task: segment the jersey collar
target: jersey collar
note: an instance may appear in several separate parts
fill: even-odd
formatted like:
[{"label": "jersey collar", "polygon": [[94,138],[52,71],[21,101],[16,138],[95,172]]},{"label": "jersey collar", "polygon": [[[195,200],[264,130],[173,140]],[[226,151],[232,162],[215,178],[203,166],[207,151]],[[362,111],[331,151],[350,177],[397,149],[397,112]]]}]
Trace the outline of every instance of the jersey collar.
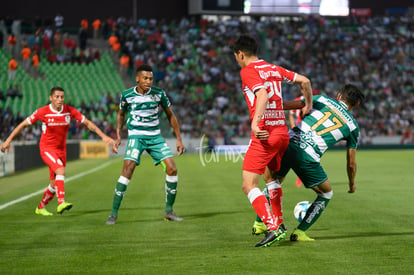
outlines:
[{"label": "jersey collar", "polygon": [[347,110],[349,110],[349,109],[346,103],[340,100],[338,101],[341,105],[341,106]]},{"label": "jersey collar", "polygon": [[63,104],[60,111],[54,109],[52,105],[53,104],[49,104],[49,107],[52,112],[57,113],[61,113],[63,110]]},{"label": "jersey collar", "polygon": [[137,89],[137,87],[134,88],[135,93],[136,93],[141,96],[145,96],[149,94],[150,94],[151,90],[152,92],[152,87],[150,87],[150,89],[144,94],[140,94]]}]

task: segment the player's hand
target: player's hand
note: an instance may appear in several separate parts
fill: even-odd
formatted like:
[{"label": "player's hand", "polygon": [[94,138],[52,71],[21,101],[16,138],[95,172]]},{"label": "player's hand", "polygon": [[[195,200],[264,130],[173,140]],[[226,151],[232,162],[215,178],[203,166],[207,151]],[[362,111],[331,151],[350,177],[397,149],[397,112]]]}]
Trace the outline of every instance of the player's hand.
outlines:
[{"label": "player's hand", "polygon": [[117,147],[115,147],[115,141],[111,138],[107,136],[104,136],[102,140],[107,144],[111,146],[111,150],[113,153],[117,153]]},{"label": "player's hand", "polygon": [[185,148],[181,140],[177,140],[176,146],[177,148],[178,156],[182,155],[184,153],[185,149]]},{"label": "player's hand", "polygon": [[3,153],[7,151],[8,151],[9,147],[10,147],[10,143],[6,141],[1,145],[0,149],[2,153],[3,151]]},{"label": "player's hand", "polygon": [[116,154],[118,153],[118,147],[116,143],[114,142],[111,146],[111,151]]},{"label": "player's hand", "polygon": [[304,105],[306,106],[302,108],[300,114],[301,119],[303,119],[306,115],[310,114],[311,110],[312,110],[312,106],[310,105],[308,106]]},{"label": "player's hand", "polygon": [[348,193],[354,193],[356,189],[356,184],[354,183],[349,183],[349,188]]},{"label": "player's hand", "polygon": [[111,149],[113,153],[118,153],[118,147],[120,146],[121,142],[120,138],[119,140],[118,138],[112,145]]},{"label": "player's hand", "polygon": [[269,132],[266,130],[261,130],[259,127],[255,126],[256,127],[252,127],[252,131],[255,137],[260,140],[267,140],[269,136]]}]

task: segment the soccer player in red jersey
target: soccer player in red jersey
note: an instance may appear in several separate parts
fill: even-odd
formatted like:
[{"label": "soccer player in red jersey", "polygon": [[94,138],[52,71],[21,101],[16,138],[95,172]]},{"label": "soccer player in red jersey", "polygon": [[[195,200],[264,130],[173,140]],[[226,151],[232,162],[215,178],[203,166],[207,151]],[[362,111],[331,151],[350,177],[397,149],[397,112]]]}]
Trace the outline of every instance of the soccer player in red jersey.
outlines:
[{"label": "soccer player in red jersey", "polygon": [[74,118],[86,126],[89,130],[94,132],[101,137],[104,142],[112,146],[112,151],[116,151],[114,145],[114,140],[106,135],[92,122],[83,115],[75,108],[64,104],[64,99],[65,91],[60,87],[52,87],[49,98],[51,102],[49,105],[40,108],[35,111],[15,128],[1,146],[1,151],[4,152],[9,149],[11,141],[25,128],[40,120],[42,123],[42,133],[39,145],[40,150],[40,154],[43,160],[49,167],[50,179],[50,183],[48,187],[45,191],[41,200],[35,211],[36,214],[46,216],[53,216],[45,207],[53,197],[57,194],[58,204],[57,209],[57,213],[62,214],[64,211],[72,208],[72,203],[66,202],[64,184],[66,160],[66,139],[71,119]]},{"label": "soccer player in red jersey", "polygon": [[242,190],[247,196],[255,211],[265,224],[268,230],[264,238],[255,247],[268,246],[286,237],[286,227],[280,222],[278,217],[283,216],[281,212],[281,186],[279,182],[274,181],[267,184],[270,200],[270,207],[266,198],[257,186],[267,167],[273,171],[279,170],[282,156],[289,143],[289,137],[283,108],[282,89],[282,82],[301,85],[301,91],[305,98],[305,106],[301,109],[304,116],[310,112],[312,105],[312,89],[309,79],[301,75],[276,65],[271,64],[258,58],[257,54],[258,46],[257,42],[253,37],[246,35],[241,35],[231,46],[236,60],[241,68],[242,87],[250,113],[251,123],[251,137],[248,149],[245,155],[243,163],[243,177]]}]

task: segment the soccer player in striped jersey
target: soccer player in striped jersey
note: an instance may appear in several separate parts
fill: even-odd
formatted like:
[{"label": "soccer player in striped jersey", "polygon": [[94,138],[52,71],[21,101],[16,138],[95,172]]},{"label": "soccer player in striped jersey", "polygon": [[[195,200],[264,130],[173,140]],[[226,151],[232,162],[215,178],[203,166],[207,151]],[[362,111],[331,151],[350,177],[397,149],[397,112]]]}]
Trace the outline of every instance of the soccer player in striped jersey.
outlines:
[{"label": "soccer player in striped jersey", "polygon": [[177,171],[172,152],[162,136],[159,127],[159,106],[163,107],[177,140],[176,145],[179,156],[184,152],[184,148],[181,137],[179,125],[168,98],[164,90],[153,86],[153,71],[151,66],[144,64],[137,68],[136,75],[137,86],[122,92],[116,123],[116,127],[117,139],[115,145],[119,146],[121,142],[121,130],[124,124],[125,115],[128,114],[127,127],[128,125],[128,141],[124,157],[124,162],[121,174],[115,186],[115,192],[113,200],[112,211],[105,224],[111,225],[116,223],[120,206],[136,166],[140,164],[141,155],[145,150],[150,154],[155,165],[161,164],[164,168],[166,173],[165,185],[166,201],[164,219],[168,221],[182,221],[183,219],[175,214],[173,210],[173,205],[176,197],[178,180]]},{"label": "soccer player in striped jersey", "polygon": [[94,132],[101,137],[104,142],[112,146],[112,151],[115,151],[115,141],[103,133],[93,122],[89,120],[76,109],[68,105],[64,104],[65,93],[62,87],[52,87],[49,98],[51,102],[49,105],[40,108],[22,122],[12,131],[10,135],[1,146],[1,151],[5,152],[10,146],[11,141],[24,129],[38,121],[42,121],[42,133],[39,145],[41,158],[49,167],[50,183],[43,196],[38,206],[35,210],[36,214],[44,216],[53,216],[45,207],[53,198],[57,194],[58,205],[56,213],[60,214],[72,208],[72,203],[65,202],[65,190],[64,185],[66,161],[66,140],[70,122],[72,117],[83,124],[90,130]]},{"label": "soccer player in striped jersey", "polygon": [[335,99],[322,95],[313,96],[313,108],[310,114],[289,131],[290,139],[288,147],[283,157],[280,170],[271,174],[268,170],[264,177],[269,177],[282,182],[291,168],[302,181],[305,187],[313,189],[318,195],[308,210],[304,218],[290,236],[290,241],[314,241],[305,232],[315,223],[327,206],[333,195],[332,188],[327,175],[321,165],[320,160],[324,153],[335,144],[341,141],[346,141],[346,154],[347,164],[346,166],[349,186],[348,193],[354,193],[356,189],[355,179],[357,167],[356,160],[356,152],[359,136],[359,128],[350,111],[361,103],[365,97],[359,88],[351,84],[346,84],[338,90],[337,98]]},{"label": "soccer player in striped jersey", "polygon": [[[301,109],[294,109],[289,111],[289,115],[288,116],[291,129],[292,128],[298,123],[302,120],[301,111]],[[302,186],[302,183],[298,176],[297,178],[296,183],[297,188]],[[319,94],[319,90],[313,89],[312,93],[314,94],[312,95],[317,95]],[[302,100],[305,98],[302,96],[300,96],[294,99],[297,100]]]}]

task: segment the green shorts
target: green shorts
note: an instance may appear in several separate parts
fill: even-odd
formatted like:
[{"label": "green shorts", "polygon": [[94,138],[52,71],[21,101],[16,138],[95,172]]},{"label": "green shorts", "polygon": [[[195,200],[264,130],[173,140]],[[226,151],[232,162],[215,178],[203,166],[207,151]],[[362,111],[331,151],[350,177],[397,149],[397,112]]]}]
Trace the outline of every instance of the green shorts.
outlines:
[{"label": "green shorts", "polygon": [[301,180],[306,188],[311,188],[317,186],[326,181],[328,177],[321,165],[320,162],[318,162],[309,157],[306,152],[297,145],[291,142],[290,142],[288,147],[283,156],[280,170],[276,173],[277,177],[281,178],[286,176],[291,168]]},{"label": "green shorts", "polygon": [[130,160],[135,161],[139,166],[141,156],[144,151],[147,151],[151,156],[155,165],[157,165],[163,160],[174,156],[173,155],[164,138],[160,135],[150,137],[143,137],[133,136],[129,137],[124,157],[124,160]]}]

